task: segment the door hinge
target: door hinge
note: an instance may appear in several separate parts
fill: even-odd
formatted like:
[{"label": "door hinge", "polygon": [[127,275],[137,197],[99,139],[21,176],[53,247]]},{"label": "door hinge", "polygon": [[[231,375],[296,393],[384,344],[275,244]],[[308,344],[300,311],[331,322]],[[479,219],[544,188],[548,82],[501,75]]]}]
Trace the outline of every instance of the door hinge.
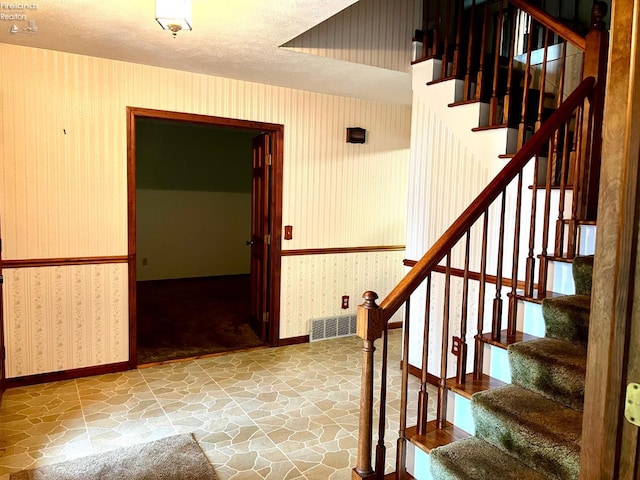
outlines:
[{"label": "door hinge", "polygon": [[264,312],[263,315],[263,321],[264,323],[268,323],[269,321],[269,312]]},{"label": "door hinge", "polygon": [[0,274],[0,284],[1,286],[4,282],[4,278],[3,275]]},{"label": "door hinge", "polygon": [[264,241],[266,245],[270,245],[271,243],[271,238],[270,234],[266,234],[264,238]]},{"label": "door hinge", "polygon": [[267,166],[271,166],[272,164],[272,156],[271,154],[267,154],[265,158],[265,162]]},{"label": "door hinge", "polygon": [[636,383],[629,383],[627,387],[627,391],[625,401],[625,418],[631,423],[636,426],[640,426],[640,384]]}]

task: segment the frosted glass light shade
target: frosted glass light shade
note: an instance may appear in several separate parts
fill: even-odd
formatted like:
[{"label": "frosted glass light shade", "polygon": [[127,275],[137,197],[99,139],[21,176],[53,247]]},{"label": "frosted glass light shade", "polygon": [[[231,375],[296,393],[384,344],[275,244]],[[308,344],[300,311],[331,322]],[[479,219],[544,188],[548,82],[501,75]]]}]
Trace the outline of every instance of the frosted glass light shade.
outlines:
[{"label": "frosted glass light shade", "polygon": [[156,19],[163,29],[171,31],[174,35],[181,30],[192,30],[191,24],[192,20],[191,4],[191,0],[156,0]]}]

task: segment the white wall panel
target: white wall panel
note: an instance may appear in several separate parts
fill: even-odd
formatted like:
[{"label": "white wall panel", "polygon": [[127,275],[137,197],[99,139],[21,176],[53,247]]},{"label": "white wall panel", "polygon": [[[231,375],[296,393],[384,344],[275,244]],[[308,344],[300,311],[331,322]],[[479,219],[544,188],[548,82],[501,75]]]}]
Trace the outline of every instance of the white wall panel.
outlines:
[{"label": "white wall panel", "polygon": [[[460,106],[453,108],[447,106],[455,100],[456,81],[449,81],[427,86],[435,67],[440,68],[436,62],[429,61],[414,65],[414,89],[408,212],[407,227],[407,258],[418,261],[507,162],[497,157],[507,150],[508,132],[504,129],[479,132],[473,132],[472,128],[480,125],[480,104]],[[435,314],[431,322],[429,369],[430,373],[439,374],[443,302],[441,293],[433,296],[432,309]],[[411,319],[413,335],[411,363],[420,366],[421,340],[422,323],[424,316],[419,307],[412,311]],[[479,255],[476,247],[471,256],[471,269],[479,272]],[[463,268],[461,261],[455,262],[463,251],[462,244],[453,254],[454,267]],[[459,326],[459,320],[455,318],[450,329],[453,336]],[[495,221],[495,215],[489,229],[496,230]],[[481,237],[481,232],[476,232],[476,246]],[[492,242],[489,247],[494,249],[496,242]],[[510,266],[505,266],[505,273],[509,271]]]},{"label": "white wall panel", "polygon": [[422,22],[422,0],[360,0],[346,9],[285,44],[284,47],[300,52],[403,72],[410,72],[411,58],[411,40],[416,29],[421,28]]},{"label": "white wall panel", "polygon": [[5,332],[7,378],[128,361],[128,323],[127,268],[126,264],[94,265],[4,269],[5,282],[4,287]]},{"label": "white wall panel", "polygon": [[245,193],[158,190],[137,189],[137,280],[152,280],[244,274],[250,273],[250,249],[245,242],[251,238],[251,195]]}]

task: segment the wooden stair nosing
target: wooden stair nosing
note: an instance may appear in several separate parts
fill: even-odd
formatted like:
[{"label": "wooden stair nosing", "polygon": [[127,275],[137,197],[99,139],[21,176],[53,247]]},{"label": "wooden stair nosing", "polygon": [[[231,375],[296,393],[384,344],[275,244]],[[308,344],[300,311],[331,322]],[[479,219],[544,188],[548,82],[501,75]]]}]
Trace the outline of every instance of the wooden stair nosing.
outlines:
[{"label": "wooden stair nosing", "polygon": [[432,449],[449,444],[460,439],[471,437],[469,433],[446,421],[445,429],[437,429],[437,420],[433,420],[427,423],[427,431],[426,435],[418,435],[416,431],[416,427],[412,427],[407,430],[407,437],[411,443],[428,454]]},{"label": "wooden stair nosing", "polygon": [[549,255],[539,255],[538,258],[543,258],[548,261],[552,261],[565,263],[569,263],[569,264],[573,263],[574,257],[561,256],[557,256],[551,255],[547,254]]},{"label": "wooden stair nosing", "polygon": [[523,290],[517,290],[514,298],[524,301],[532,303],[541,304],[545,298],[554,298],[561,297],[567,294],[564,294],[548,290],[542,297],[538,294],[538,290],[534,288],[533,296],[526,295]]},{"label": "wooden stair nosing", "polygon": [[[546,189],[546,185],[544,184],[537,184],[536,188],[538,192],[544,192]],[[573,185],[571,184],[565,184],[564,186],[564,190],[568,192],[573,190]],[[561,185],[551,185],[549,186],[550,190],[559,190],[561,189]],[[533,190],[533,185],[529,185],[528,188],[529,190]]]},{"label": "wooden stair nosing", "polygon": [[506,128],[510,128],[508,124],[497,124],[499,125],[495,125],[481,126],[472,128],[472,132],[477,132],[493,130]]},{"label": "wooden stair nosing", "polygon": [[577,226],[597,226],[597,221],[595,220],[579,220],[570,218],[566,218],[562,220],[564,224],[568,224],[574,221]]},{"label": "wooden stair nosing", "polygon": [[[395,480],[396,478],[396,472],[392,472],[392,473],[385,474],[384,479],[385,480]],[[403,477],[407,480],[415,480],[413,476],[412,476],[407,472],[405,470],[405,477]]]},{"label": "wooden stair nosing", "polygon": [[479,103],[485,103],[487,102],[483,102],[479,99],[472,98],[474,99],[471,99],[453,102],[448,104],[448,107],[452,107],[451,108],[459,106],[468,105]]},{"label": "wooden stair nosing", "polygon": [[538,339],[539,337],[519,331],[518,330],[514,336],[509,336],[506,329],[501,331],[499,339],[493,339],[490,332],[484,333],[476,337],[480,341],[487,344],[501,348],[507,349],[509,345],[516,343]]},{"label": "wooden stair nosing", "polygon": [[431,81],[426,83],[427,86],[433,85],[447,81],[452,80],[458,79],[456,76],[452,75],[448,76],[445,76]]},{"label": "wooden stair nosing", "polygon": [[447,388],[451,391],[460,395],[465,398],[469,399],[475,393],[500,387],[506,385],[506,383],[491,377],[489,375],[483,374],[480,380],[474,380],[473,373],[470,373],[465,376],[465,384],[457,384],[455,376],[446,380]]}]

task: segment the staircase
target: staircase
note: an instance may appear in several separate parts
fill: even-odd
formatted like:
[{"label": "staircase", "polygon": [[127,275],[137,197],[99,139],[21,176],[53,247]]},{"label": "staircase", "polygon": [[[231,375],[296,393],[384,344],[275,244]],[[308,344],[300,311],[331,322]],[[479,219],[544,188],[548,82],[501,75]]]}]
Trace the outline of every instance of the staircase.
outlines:
[{"label": "staircase", "polygon": [[[595,3],[590,34],[583,38],[537,7],[522,1],[425,1],[423,58],[414,63],[414,117],[430,117],[424,123],[414,120],[412,137],[422,135],[417,127],[431,129],[412,145],[412,155],[422,155],[421,148],[432,149],[423,163],[429,166],[434,156],[465,154],[465,159],[487,158],[482,169],[470,169],[469,178],[491,171],[488,166],[506,162],[505,166],[492,172],[480,192],[442,234],[428,240],[429,250],[418,260],[405,260],[409,273],[379,304],[376,292],[365,292],[357,317],[357,335],[363,339],[361,403],[357,461],[352,479],[548,479],[573,480],[578,478],[592,261],[594,248],[607,37],[602,20],[605,12],[600,2]],[[404,325],[400,427],[397,438],[388,439],[384,420],[374,430],[373,417],[386,418],[386,332],[391,319],[401,315]],[[458,131],[473,131],[474,157],[466,154],[467,147],[434,145]],[[381,338],[383,363],[379,392],[374,392],[374,343]],[[417,398],[408,397],[408,375],[419,376],[421,385]],[[454,209],[455,194],[442,200],[430,198],[431,203]],[[429,396],[437,395],[436,419],[427,416]],[[385,471],[388,456],[395,459],[395,472]],[[567,52],[580,51],[578,65]]]},{"label": "staircase", "polygon": [[542,300],[542,310],[547,332],[544,338],[509,345],[508,354],[512,379],[510,385],[474,394],[471,399],[475,430],[475,436],[430,451],[432,479],[436,480],[495,479],[533,480],[554,479],[565,480],[577,478],[579,470],[580,440],[585,373],[593,257],[575,257],[573,264],[575,294]]}]

